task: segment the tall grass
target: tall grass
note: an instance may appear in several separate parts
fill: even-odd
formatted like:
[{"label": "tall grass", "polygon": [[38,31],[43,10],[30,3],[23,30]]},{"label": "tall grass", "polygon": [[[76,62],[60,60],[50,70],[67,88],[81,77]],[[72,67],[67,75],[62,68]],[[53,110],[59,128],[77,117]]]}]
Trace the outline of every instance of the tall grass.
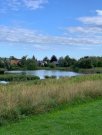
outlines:
[{"label": "tall grass", "polygon": [[1,125],[5,120],[14,120],[26,115],[38,113],[46,111],[52,107],[65,102],[70,102],[75,99],[77,98],[81,98],[83,99],[87,97],[95,98],[98,97],[102,97],[102,76],[101,74],[99,75],[91,75],[81,76],[69,78],[54,79],[42,80],[35,81],[25,82],[18,83],[14,82],[5,86],[4,85],[0,85],[0,121]]}]

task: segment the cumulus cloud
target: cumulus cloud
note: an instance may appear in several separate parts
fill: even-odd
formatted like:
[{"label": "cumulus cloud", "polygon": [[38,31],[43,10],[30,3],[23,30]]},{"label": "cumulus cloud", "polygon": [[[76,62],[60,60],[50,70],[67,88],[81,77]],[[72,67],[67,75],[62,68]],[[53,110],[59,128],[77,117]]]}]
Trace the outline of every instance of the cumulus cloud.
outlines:
[{"label": "cumulus cloud", "polygon": [[4,13],[10,10],[17,11],[24,8],[24,9],[35,10],[43,7],[44,5],[44,4],[48,3],[48,0],[1,0],[0,3],[0,12],[3,13]]}]

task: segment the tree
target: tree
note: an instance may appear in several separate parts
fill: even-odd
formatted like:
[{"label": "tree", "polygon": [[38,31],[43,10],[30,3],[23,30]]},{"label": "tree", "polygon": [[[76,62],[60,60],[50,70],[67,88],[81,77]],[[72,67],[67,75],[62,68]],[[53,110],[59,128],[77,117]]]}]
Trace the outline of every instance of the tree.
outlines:
[{"label": "tree", "polygon": [[59,66],[64,67],[64,58],[62,57],[60,57],[58,61],[59,65]]},{"label": "tree", "polygon": [[53,55],[50,60],[50,62],[57,62],[57,57],[54,55]]},{"label": "tree", "polygon": [[92,60],[90,57],[86,57],[79,59],[79,60],[77,64],[78,67],[81,68],[87,68],[85,69],[89,68],[92,68],[93,67]]},{"label": "tree", "polygon": [[21,66],[24,66],[22,67],[26,66],[26,64],[27,54],[25,57],[24,55],[21,59]]},{"label": "tree", "polygon": [[48,57],[47,56],[43,58],[44,63],[45,62],[49,62],[50,61]]},{"label": "tree", "polygon": [[7,69],[11,69],[11,66],[9,60],[8,61],[5,57],[4,61],[6,70]]},{"label": "tree", "polygon": [[26,61],[26,65],[25,65],[28,70],[33,70],[37,68],[37,64],[36,60],[31,59],[27,59]]},{"label": "tree", "polygon": [[67,54],[67,56],[65,56],[64,61],[64,65],[65,67],[69,67],[70,65],[70,58]]},{"label": "tree", "polygon": [[33,54],[32,59],[33,61],[37,61],[34,55]]},{"label": "tree", "polygon": [[5,66],[5,64],[2,58],[0,58],[0,68],[4,68]]}]

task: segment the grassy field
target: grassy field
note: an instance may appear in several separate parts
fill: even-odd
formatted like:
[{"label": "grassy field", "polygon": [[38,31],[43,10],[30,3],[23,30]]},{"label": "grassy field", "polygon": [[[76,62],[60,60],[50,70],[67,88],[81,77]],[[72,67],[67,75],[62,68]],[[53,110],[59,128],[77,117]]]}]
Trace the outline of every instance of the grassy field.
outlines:
[{"label": "grassy field", "polygon": [[54,108],[60,104],[73,102],[72,101],[74,100],[81,99],[84,101],[84,99],[89,98],[98,98],[102,97],[102,74],[99,74],[95,75],[90,75],[80,76],[68,78],[55,79],[39,80],[32,81],[26,82],[13,82],[7,85],[0,85],[0,104],[1,102],[0,109],[0,123],[1,125],[5,123],[13,120],[14,121],[20,119],[25,116],[33,114],[37,114],[49,111],[52,108]]},{"label": "grassy field", "polygon": [[82,104],[82,103],[74,105],[64,104],[59,106],[55,109],[48,113],[46,113],[39,115],[28,117],[16,123],[12,123],[8,125],[1,127],[0,128],[0,135],[102,135],[102,100],[95,100],[93,101],[87,101],[87,102]]}]

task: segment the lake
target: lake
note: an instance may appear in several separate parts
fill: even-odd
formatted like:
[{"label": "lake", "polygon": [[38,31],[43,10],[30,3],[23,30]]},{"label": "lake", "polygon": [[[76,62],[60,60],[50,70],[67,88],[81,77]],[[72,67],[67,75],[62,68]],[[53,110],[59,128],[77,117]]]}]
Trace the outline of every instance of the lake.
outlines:
[{"label": "lake", "polygon": [[81,75],[78,73],[69,71],[55,70],[34,70],[32,71],[6,71],[5,73],[19,74],[23,74],[24,73],[28,75],[40,76],[39,77],[41,78],[39,79],[44,79],[46,75],[47,76],[56,76],[57,78],[64,77],[68,77]]}]

